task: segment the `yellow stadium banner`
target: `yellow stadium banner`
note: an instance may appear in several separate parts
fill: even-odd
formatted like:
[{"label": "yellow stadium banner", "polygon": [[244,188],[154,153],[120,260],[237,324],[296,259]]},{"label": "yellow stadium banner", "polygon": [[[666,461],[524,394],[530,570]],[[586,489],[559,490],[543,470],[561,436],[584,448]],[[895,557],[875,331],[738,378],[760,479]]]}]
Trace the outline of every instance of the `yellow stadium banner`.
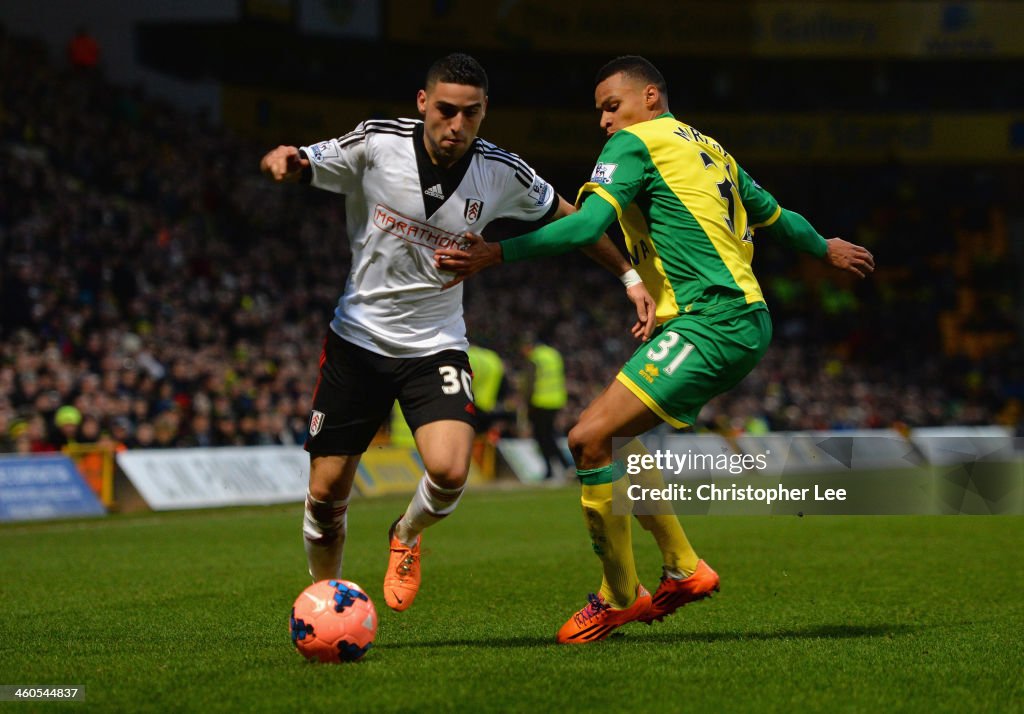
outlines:
[{"label": "yellow stadium banner", "polygon": [[965,115],[944,114],[854,115],[763,115],[752,117],[720,116],[711,115],[693,118],[693,123],[725,145],[740,161],[787,162],[806,160],[822,163],[875,163],[894,159],[915,163],[971,163],[1016,162],[1024,161],[1024,114],[1007,114]]},{"label": "yellow stadium banner", "polygon": [[[361,458],[355,480],[356,491],[362,496],[374,496],[394,494],[406,494],[415,491],[424,472],[423,464],[414,448],[396,447],[385,445],[373,445]],[[473,460],[470,465],[469,480],[474,483],[493,480],[495,467],[494,447],[481,439],[474,446]]]},{"label": "yellow stadium banner", "polygon": [[[745,165],[760,162],[876,163],[895,159],[920,163],[1014,163],[1024,161],[1024,113],[859,115],[853,114],[708,114],[689,116],[682,112],[676,116],[718,140]],[[228,86],[223,89],[223,115],[225,123],[237,131],[265,141],[268,146],[278,143],[301,144],[345,134],[366,118],[416,117],[412,96],[408,103],[335,100],[308,95],[276,93]],[[596,111],[553,111],[491,105],[481,135],[533,162],[541,160],[579,161],[586,171],[598,155],[605,139],[599,129]]]},{"label": "yellow stadium banner", "polygon": [[355,486],[358,493],[363,496],[371,496],[410,493],[415,490],[423,473],[423,466],[414,449],[385,446],[375,446],[367,451],[361,458],[355,480]]},{"label": "yellow stadium banner", "polygon": [[624,7],[620,0],[514,0],[498,3],[482,3],[471,0],[448,0],[444,3],[391,1],[388,6],[387,35],[391,41],[422,46],[499,49],[526,52],[543,51],[624,54],[790,57],[891,57],[1024,56],[1024,3],[1005,0],[978,2],[947,2],[908,0],[893,2],[778,2],[751,0],[726,3],[649,0]]}]

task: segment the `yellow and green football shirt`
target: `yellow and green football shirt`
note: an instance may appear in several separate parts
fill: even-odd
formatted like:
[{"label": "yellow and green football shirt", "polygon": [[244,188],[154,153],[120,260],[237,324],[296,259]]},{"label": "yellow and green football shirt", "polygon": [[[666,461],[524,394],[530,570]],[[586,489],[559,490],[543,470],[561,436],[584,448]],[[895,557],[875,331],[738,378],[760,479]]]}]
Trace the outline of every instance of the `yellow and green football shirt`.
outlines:
[{"label": "yellow and green football shirt", "polygon": [[639,123],[616,132],[606,143],[589,181],[580,190],[578,204],[592,194],[613,206],[624,234],[630,258],[656,302],[659,323],[682,314],[707,315],[763,301],[763,295],[751,267],[753,254],[752,229],[772,224],[779,218],[781,209],[773,196],[756,184],[717,141],[666,113],[653,120]]},{"label": "yellow and green football shirt", "polygon": [[826,241],[801,214],[781,208],[773,196],[754,181],[716,140],[668,114],[618,130],[606,143],[589,181],[579,190],[578,212],[535,231],[501,242],[502,260],[511,261],[554,255],[594,243],[617,217],[622,226],[631,260],[657,304],[657,319],[660,324],[682,315],[715,318],[764,306],[762,292],[751,268],[754,228],[794,248],[823,258],[829,249]]}]

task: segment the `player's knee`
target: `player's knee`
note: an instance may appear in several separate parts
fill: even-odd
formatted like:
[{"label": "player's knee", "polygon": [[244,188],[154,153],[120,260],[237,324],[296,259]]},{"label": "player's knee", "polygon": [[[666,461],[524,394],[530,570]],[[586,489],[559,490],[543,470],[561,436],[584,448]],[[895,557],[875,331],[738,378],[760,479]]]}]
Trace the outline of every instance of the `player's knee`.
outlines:
[{"label": "player's knee", "polygon": [[311,481],[308,487],[308,491],[309,495],[318,500],[323,501],[331,500],[332,495],[329,487],[318,483],[314,483]]},{"label": "player's knee", "polygon": [[465,485],[468,475],[468,471],[449,471],[437,473],[428,472],[431,480],[438,486],[445,489],[456,489],[461,488]]},{"label": "player's knee", "polygon": [[578,468],[595,468],[607,464],[611,458],[611,436],[605,433],[600,421],[587,418],[586,411],[581,417],[580,422],[570,430],[568,437],[568,446]]},{"label": "player's knee", "polygon": [[453,462],[448,464],[440,465],[440,468],[432,468],[428,466],[427,472],[431,481],[439,487],[447,489],[455,489],[463,487],[467,481],[469,469],[468,463],[457,463]]}]

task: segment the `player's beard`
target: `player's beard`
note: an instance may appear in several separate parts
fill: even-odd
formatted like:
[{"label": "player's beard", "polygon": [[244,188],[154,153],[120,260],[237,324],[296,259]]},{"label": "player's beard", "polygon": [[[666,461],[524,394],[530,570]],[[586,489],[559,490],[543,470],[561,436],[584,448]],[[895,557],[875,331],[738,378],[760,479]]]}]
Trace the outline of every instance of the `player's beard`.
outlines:
[{"label": "player's beard", "polygon": [[435,141],[431,139],[430,142],[432,151],[431,152],[433,157],[440,166],[447,167],[454,163],[459,158],[458,153],[459,149],[464,145],[460,144],[453,146],[445,146],[439,141]]}]

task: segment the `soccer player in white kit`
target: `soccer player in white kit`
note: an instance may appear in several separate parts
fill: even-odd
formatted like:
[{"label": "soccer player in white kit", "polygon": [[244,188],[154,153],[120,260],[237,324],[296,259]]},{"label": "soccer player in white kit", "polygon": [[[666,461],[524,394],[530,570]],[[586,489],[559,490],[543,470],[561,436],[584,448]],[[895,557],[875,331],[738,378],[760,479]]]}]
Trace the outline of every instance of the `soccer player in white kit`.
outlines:
[{"label": "soccer player in white kit", "polygon": [[[421,532],[454,511],[466,485],[473,440],[475,411],[462,308],[463,287],[451,274],[435,268],[434,249],[463,247],[465,231],[481,232],[490,221],[504,217],[530,221],[561,218],[575,210],[520,158],[476,136],[487,108],[487,76],[475,58],[455,53],[433,63],[416,101],[422,119],[366,120],[345,136],[300,147],[282,145],[264,155],[260,170],[277,182],[308,181],[315,187],[344,195],[353,264],[325,340],[305,447],[312,459],[303,528],[309,571],[314,580],[340,577],[349,497],[359,460],[398,398],[426,470],[405,513],[392,525],[389,536],[391,554],[384,582],[385,602],[399,612],[411,605],[419,589]],[[647,338],[654,326],[654,303],[618,249],[605,237],[587,254],[621,278],[638,313],[633,335]]]}]

